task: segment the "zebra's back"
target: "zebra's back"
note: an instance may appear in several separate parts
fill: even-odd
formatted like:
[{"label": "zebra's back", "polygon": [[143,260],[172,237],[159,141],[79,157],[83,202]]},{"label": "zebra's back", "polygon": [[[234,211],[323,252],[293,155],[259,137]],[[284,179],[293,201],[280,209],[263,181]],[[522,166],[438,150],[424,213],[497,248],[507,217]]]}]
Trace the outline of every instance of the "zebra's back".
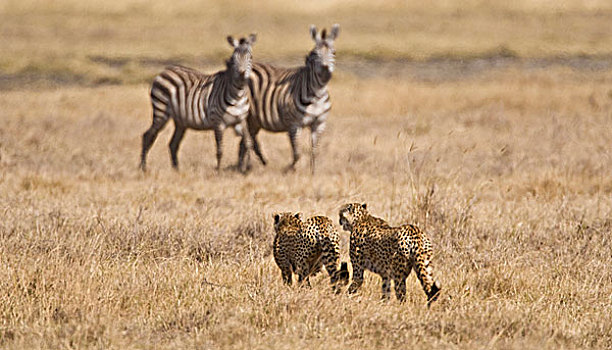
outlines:
[{"label": "zebra's back", "polygon": [[198,129],[212,129],[213,123],[209,114],[207,102],[212,90],[214,79],[217,74],[213,75],[204,74],[194,69],[178,65],[168,67],[157,76],[154,79],[151,90],[151,99],[154,111],[154,118],[166,118],[167,115],[173,118],[178,125],[189,128]]},{"label": "zebra's back", "polygon": [[253,63],[253,67],[249,82],[250,97],[251,103],[251,111],[249,117],[249,122],[254,123],[260,128],[270,131],[276,132],[287,131],[291,123],[296,122],[300,123],[301,116],[296,107],[295,98],[295,86],[299,85],[300,75],[300,68],[279,68],[269,64]]}]

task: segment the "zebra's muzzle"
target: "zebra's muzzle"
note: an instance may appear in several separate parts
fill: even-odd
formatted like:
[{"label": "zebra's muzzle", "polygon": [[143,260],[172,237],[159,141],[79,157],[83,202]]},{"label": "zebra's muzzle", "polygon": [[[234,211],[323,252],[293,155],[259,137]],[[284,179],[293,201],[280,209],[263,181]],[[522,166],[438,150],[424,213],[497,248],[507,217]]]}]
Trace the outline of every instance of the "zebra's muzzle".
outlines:
[{"label": "zebra's muzzle", "polygon": [[327,82],[331,79],[333,68],[333,66],[321,66],[319,74],[318,74],[322,82]]}]

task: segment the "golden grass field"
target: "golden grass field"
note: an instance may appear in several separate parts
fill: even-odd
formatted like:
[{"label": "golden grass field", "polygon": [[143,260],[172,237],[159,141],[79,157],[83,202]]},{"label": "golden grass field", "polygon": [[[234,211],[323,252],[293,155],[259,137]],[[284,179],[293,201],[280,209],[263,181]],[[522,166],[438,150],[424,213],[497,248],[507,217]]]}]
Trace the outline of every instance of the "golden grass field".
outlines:
[{"label": "golden grass field", "polygon": [[[416,1],[231,2],[111,0],[97,4],[82,1],[2,0],[0,8],[0,348],[88,349],[196,348],[269,349],[413,348],[460,349],[541,349],[612,348],[612,4],[607,1],[436,1],[426,6]],[[215,172],[214,137],[211,132],[188,132],[179,152],[180,172],[172,171],[167,147],[173,126],[165,128],[149,154],[147,175],[138,170],[142,133],[151,125],[151,108],[148,95],[150,79],[168,63],[183,63],[209,72],[220,68],[230,51],[224,36],[258,32],[254,55],[264,61],[297,66],[312,47],[307,25],[330,26],[337,21],[342,27],[337,43],[337,73],[329,84],[334,106],[322,140],[317,175],[309,175],[307,133],[301,139],[303,157],[295,173],[282,173],[291,158],[287,136],[262,132],[260,140],[270,163],[265,169],[258,162],[246,177],[235,171],[238,138],[226,131],[223,171]],[[313,289],[286,288],[271,255],[273,212],[300,211],[305,215],[328,215],[336,224],[339,206],[350,201],[367,202],[372,213],[394,223],[413,222],[424,228],[434,243],[436,275],[444,288],[440,299],[429,308],[415,275],[409,276],[407,303],[380,302],[380,278],[370,273],[358,295],[333,294],[323,273],[312,279]],[[343,259],[348,259],[348,234],[341,231]]]}]

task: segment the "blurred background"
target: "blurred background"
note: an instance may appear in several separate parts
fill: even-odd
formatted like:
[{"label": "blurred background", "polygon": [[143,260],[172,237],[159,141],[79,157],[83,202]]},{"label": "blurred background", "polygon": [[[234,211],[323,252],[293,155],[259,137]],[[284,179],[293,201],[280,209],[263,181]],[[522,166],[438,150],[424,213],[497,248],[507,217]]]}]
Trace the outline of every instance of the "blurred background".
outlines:
[{"label": "blurred background", "polygon": [[[74,84],[88,85],[136,83],[149,82],[153,75],[169,63],[180,63],[208,70],[221,67],[230,50],[224,38],[229,34],[239,36],[254,32],[260,36],[255,48],[255,58],[262,61],[299,66],[312,46],[307,26],[330,27],[334,22],[341,25],[341,39],[337,43],[340,70],[357,74],[372,74],[372,70],[385,69],[387,74],[393,75],[412,66],[389,66],[382,63],[397,62],[424,62],[484,58],[504,58],[563,59],[560,64],[568,64],[567,59],[580,58],[568,63],[576,66],[609,64],[612,42],[612,2],[605,0],[535,0],[497,1],[493,0],[433,1],[346,1],[342,0],[322,1],[209,1],[133,0],[85,1],[1,0],[0,5],[0,40],[3,49],[0,58],[0,89],[20,87],[23,83]],[[415,73],[428,74],[421,69]]]}]

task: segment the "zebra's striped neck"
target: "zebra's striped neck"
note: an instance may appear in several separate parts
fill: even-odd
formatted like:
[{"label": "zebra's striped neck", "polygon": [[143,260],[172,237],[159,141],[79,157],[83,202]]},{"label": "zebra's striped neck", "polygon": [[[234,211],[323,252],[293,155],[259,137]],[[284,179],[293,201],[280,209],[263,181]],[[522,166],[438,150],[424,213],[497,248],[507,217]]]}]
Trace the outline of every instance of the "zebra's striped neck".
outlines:
[{"label": "zebra's striped neck", "polygon": [[235,73],[228,69],[223,76],[226,83],[225,85],[227,90],[226,96],[229,98],[227,102],[233,105],[243,102],[246,95],[247,81],[246,79],[238,78],[235,77]]},{"label": "zebra's striped neck", "polygon": [[248,102],[247,87],[247,83],[246,79],[236,78],[236,75],[229,69],[220,76],[222,86],[226,92],[219,96],[223,101],[220,105],[224,106],[223,111],[224,116],[223,118],[226,125],[234,125],[245,119],[247,114],[249,105]]},{"label": "zebra's striped neck", "polygon": [[316,70],[313,64],[307,64],[301,72],[303,81],[301,95],[309,100],[320,99],[324,97],[327,93],[327,83],[329,79],[325,79],[319,74],[317,74]]}]

